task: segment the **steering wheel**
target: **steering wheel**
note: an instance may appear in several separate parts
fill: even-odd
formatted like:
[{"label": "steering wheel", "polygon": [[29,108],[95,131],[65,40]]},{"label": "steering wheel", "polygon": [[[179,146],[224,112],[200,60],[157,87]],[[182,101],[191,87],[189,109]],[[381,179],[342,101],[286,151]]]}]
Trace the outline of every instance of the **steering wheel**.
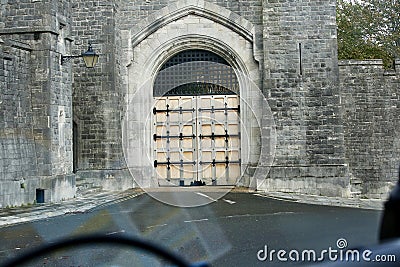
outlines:
[{"label": "steering wheel", "polygon": [[155,244],[136,237],[130,237],[118,235],[100,235],[88,235],[70,238],[68,239],[63,239],[50,244],[46,244],[22,254],[3,263],[2,267],[13,267],[28,263],[32,260],[61,249],[78,247],[92,244],[108,244],[117,245],[134,248],[148,252],[149,252],[174,264],[181,267],[208,267],[209,265],[203,262],[192,264],[176,254],[162,247]]}]

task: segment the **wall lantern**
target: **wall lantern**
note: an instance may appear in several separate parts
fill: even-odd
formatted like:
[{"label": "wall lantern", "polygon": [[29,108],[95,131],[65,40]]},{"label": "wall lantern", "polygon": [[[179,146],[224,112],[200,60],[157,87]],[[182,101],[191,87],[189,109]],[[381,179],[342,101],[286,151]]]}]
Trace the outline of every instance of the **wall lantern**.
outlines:
[{"label": "wall lantern", "polygon": [[62,65],[66,62],[67,62],[73,58],[77,58],[82,57],[87,68],[93,68],[97,62],[99,57],[93,50],[91,43],[89,43],[89,45],[88,50],[80,55],[74,56],[65,56],[61,55],[61,65]]}]

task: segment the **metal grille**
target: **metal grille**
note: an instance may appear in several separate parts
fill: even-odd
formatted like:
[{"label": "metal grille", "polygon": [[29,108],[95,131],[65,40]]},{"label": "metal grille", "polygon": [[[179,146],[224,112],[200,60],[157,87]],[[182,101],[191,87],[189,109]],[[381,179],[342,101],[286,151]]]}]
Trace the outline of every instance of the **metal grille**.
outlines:
[{"label": "metal grille", "polygon": [[196,49],[198,50],[186,50],[177,54],[171,58],[162,66],[161,70],[180,64],[189,62],[200,61],[208,61],[222,64],[226,65],[230,66],[229,65],[226,61],[226,60],[212,52],[205,50],[200,50]]},{"label": "metal grille", "polygon": [[190,96],[211,95],[231,95],[236,94],[235,91],[219,85],[209,83],[205,83],[195,82],[197,83],[193,83],[185,84],[175,87],[167,92],[166,96]]},{"label": "metal grille", "polygon": [[187,50],[177,54],[168,60],[161,68],[155,80],[153,93],[155,97],[183,95],[188,96],[211,95],[217,95],[238,94],[239,88],[237,77],[233,68],[221,57],[209,51],[203,50]]}]

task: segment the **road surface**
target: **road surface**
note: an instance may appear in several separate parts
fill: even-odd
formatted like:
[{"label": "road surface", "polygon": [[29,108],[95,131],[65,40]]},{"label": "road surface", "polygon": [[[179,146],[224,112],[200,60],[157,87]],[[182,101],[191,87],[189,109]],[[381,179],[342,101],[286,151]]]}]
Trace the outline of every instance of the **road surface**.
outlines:
[{"label": "road surface", "polygon": [[[263,249],[274,250],[296,251],[310,250],[321,251],[330,247],[337,249],[337,241],[341,239],[347,241],[347,247],[355,247],[376,244],[381,211],[310,205],[272,199],[253,193],[237,193],[233,192],[223,196],[211,190],[205,191],[192,191],[181,194],[168,195],[164,192],[153,192],[152,197],[146,194],[123,202],[98,208],[86,213],[70,214],[24,224],[0,228],[0,262],[45,242],[52,242],[57,239],[92,233],[100,233],[110,235],[119,235],[138,236],[171,249],[192,262],[203,261],[209,262],[214,266],[281,266],[300,263],[294,261],[282,262],[275,258],[262,260],[264,256]],[[133,252],[125,248],[97,246],[76,250],[65,250],[51,256],[41,258],[32,265],[43,266],[56,266],[57,262],[64,266],[126,266],[133,266],[157,266],[152,257],[142,252]],[[198,207],[184,208],[171,206],[153,198],[164,199],[170,197],[179,201],[209,202],[209,204]]]}]

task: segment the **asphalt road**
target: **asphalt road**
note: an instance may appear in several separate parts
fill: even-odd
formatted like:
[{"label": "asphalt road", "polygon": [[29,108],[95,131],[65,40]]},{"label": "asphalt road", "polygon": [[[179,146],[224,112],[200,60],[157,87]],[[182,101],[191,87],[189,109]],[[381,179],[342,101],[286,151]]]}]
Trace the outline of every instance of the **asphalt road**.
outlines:
[{"label": "asphalt road", "polygon": [[[229,193],[221,198],[220,194],[211,192],[187,192],[184,198],[195,201],[205,197],[211,203],[200,207],[182,208],[162,203],[145,194],[136,198],[116,204],[96,209],[88,213],[66,215],[0,229],[0,262],[36,246],[62,238],[91,233],[101,233],[109,235],[121,235],[139,236],[173,250],[192,262],[199,261],[211,262],[212,266],[283,266],[300,263],[294,261],[282,262],[275,258],[268,258],[262,261],[256,256],[263,257],[266,246],[268,252],[272,250],[299,251],[310,250],[321,251],[330,247],[337,249],[337,240],[344,239],[347,243],[347,247],[356,247],[377,244],[377,235],[381,213],[380,211],[310,205],[272,199],[249,193]],[[158,266],[153,257],[140,251],[134,252],[125,248],[98,245],[74,250],[64,250],[50,256],[42,257],[29,266]],[[159,194],[164,198],[166,193],[158,192],[152,196]],[[304,266],[311,262],[303,262]],[[160,262],[161,267],[166,263]]]}]

